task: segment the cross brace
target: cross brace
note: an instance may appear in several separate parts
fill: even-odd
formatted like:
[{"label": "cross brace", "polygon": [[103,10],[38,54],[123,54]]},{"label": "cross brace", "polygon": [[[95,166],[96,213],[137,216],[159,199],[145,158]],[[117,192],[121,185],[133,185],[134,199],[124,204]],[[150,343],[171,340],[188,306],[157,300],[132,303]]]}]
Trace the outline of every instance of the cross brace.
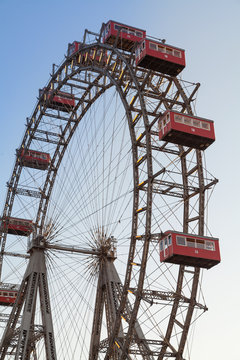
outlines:
[{"label": "cross brace", "polygon": [[[52,317],[51,312],[49,291],[48,287],[44,248],[41,244],[42,236],[35,239],[33,247],[30,250],[30,258],[19,292],[8,321],[0,346],[0,359],[2,360],[6,358],[9,349],[12,343],[16,341],[16,348],[15,359],[20,360],[29,360],[32,353],[35,349],[35,343],[44,337],[44,341],[46,356],[46,360],[55,360],[57,359],[54,339]],[[40,297],[40,304],[42,319],[42,331],[36,330],[34,322],[35,316],[37,296],[38,292]],[[16,326],[23,307],[21,325],[18,329]],[[17,342],[15,339],[17,336]]]}]

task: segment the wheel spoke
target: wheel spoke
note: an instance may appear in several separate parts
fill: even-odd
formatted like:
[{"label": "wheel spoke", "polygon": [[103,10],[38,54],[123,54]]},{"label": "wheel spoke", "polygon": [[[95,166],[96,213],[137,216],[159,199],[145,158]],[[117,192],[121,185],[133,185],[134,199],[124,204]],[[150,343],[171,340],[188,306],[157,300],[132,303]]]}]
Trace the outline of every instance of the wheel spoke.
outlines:
[{"label": "wheel spoke", "polygon": [[[13,306],[3,306],[2,319],[8,320],[1,342],[0,359],[11,359],[15,356],[23,356],[27,359],[91,359],[155,359],[161,360],[171,357],[177,360],[189,359],[187,352],[187,338],[192,320],[207,310],[202,293],[199,289],[200,268],[160,262],[159,240],[167,230],[203,235],[209,235],[208,227],[205,223],[205,209],[208,197],[217,181],[205,169],[203,151],[159,140],[158,119],[167,110],[193,115],[192,103],[199,86],[171,76],[136,66],[129,51],[121,51],[112,44],[103,44],[99,39],[81,47],[54,70],[49,82],[40,94],[37,106],[29,119],[9,183],[6,201],[2,217],[7,225],[11,218],[26,220],[31,224],[28,240],[20,233],[8,233],[1,224],[1,278],[7,289],[14,288],[18,296]],[[43,157],[41,161],[27,162],[26,154],[32,151]],[[62,103],[57,103],[56,96],[62,98]]]}]

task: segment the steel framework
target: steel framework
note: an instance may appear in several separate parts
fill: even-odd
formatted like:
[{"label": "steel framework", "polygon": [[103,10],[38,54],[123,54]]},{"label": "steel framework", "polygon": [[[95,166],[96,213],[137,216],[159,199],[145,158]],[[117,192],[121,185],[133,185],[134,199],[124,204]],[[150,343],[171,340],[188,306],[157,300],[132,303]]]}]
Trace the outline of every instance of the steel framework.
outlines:
[{"label": "steel framework", "polygon": [[[201,303],[199,292],[200,269],[181,266],[159,265],[158,260],[158,240],[162,229],[167,230],[166,226],[177,226],[185,233],[190,231],[202,235],[207,231],[204,214],[208,199],[206,195],[218,181],[204,169],[201,151],[158,141],[157,120],[164,109],[174,109],[183,113],[193,114],[192,104],[200,83],[193,84],[156,72],[136,67],[133,55],[101,42],[101,36],[94,34],[94,41],[90,39],[80,50],[64,60],[60,66],[53,66],[51,77],[32,114],[27,120],[26,129],[20,148],[41,150],[46,148],[51,154],[51,163],[47,171],[31,172],[23,167],[17,153],[14,169],[10,180],[4,209],[2,217],[6,219],[16,213],[31,213],[35,223],[35,229],[30,246],[19,243],[14,246],[8,246],[9,236],[2,229],[1,242],[1,275],[4,280],[5,261],[9,262],[12,256],[29,262],[22,282],[17,300],[11,312],[1,343],[0,359],[48,359],[67,358],[59,352],[53,336],[54,322],[50,302],[53,296],[48,280],[46,264],[53,253],[79,254],[90,257],[89,267],[97,279],[96,294],[89,347],[86,352],[90,359],[130,359],[134,358],[162,360],[171,357],[177,360],[182,360],[187,357],[187,338],[194,311],[206,311],[206,305]],[[128,148],[125,154],[131,153],[130,190],[127,195],[132,200],[125,211],[132,214],[127,236],[124,240],[127,253],[124,258],[124,276],[121,280],[116,269],[118,259],[110,234],[104,234],[107,224],[99,222],[87,230],[91,233],[99,229],[95,246],[88,246],[82,233],[79,242],[86,245],[81,249],[70,243],[63,245],[58,238],[55,224],[49,222],[49,210],[64,158],[78,129],[97,104],[114,89],[119,98],[128,128]],[[58,90],[74,95],[76,106],[69,112],[50,108],[49,103]],[[173,283],[168,289],[161,286],[161,278]],[[117,174],[104,183],[109,189]],[[108,167],[104,165],[105,172],[112,172],[110,156]],[[118,197],[109,197],[117,203],[124,193],[123,189]],[[36,321],[38,306],[42,321]],[[42,352],[37,352],[38,344],[44,344]],[[91,214],[99,210],[91,205]],[[104,154],[110,148],[105,145],[102,150]],[[121,141],[114,137],[117,147]],[[45,96],[51,90],[50,100]],[[101,329],[106,318],[105,330]],[[100,176],[100,170],[92,176]],[[103,207],[108,207],[108,199]],[[102,129],[107,132],[107,125]],[[82,169],[90,176],[88,170]],[[120,212],[120,204],[116,211]]]}]

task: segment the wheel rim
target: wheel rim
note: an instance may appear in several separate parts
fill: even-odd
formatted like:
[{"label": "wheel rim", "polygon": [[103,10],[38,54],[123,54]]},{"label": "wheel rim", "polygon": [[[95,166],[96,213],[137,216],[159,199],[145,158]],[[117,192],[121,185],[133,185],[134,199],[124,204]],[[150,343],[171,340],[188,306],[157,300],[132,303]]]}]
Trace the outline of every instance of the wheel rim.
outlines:
[{"label": "wheel rim", "polygon": [[[106,358],[110,357],[115,340],[121,343],[122,359],[128,351],[150,358],[154,357],[162,359],[170,355],[180,359],[183,353],[194,307],[204,311],[204,306],[195,301],[199,276],[199,269],[189,272],[183,267],[177,269],[157,261],[159,232],[168,230],[167,226],[187,232],[192,223],[191,231],[203,234],[204,218],[204,193],[214,182],[204,179],[201,152],[166,144],[159,146],[157,138],[157,120],[161,109],[171,108],[191,113],[190,100],[199,85],[194,86],[190,96],[186,95],[181,84],[177,79],[141,70],[135,71],[130,59],[126,59],[119,51],[107,45],[93,44],[66,60],[53,75],[47,87],[49,90],[52,83],[55,90],[71,88],[79,98],[75,113],[70,115],[68,119],[61,120],[52,112],[53,118],[59,122],[57,136],[53,124],[47,125],[47,106],[41,98],[30,120],[21,147],[39,146],[46,151],[47,146],[52,155],[52,165],[47,174],[32,175],[24,176],[24,171],[17,161],[10,183],[4,214],[9,217],[13,208],[14,214],[19,212],[34,215],[40,234],[50,231],[49,236],[54,236],[55,241],[74,243],[73,238],[79,236],[79,230],[70,236],[60,228],[63,222],[57,219],[60,212],[69,231],[69,220],[78,229],[77,220],[73,219],[73,213],[84,213],[84,207],[78,207],[79,200],[72,193],[66,196],[60,207],[62,182],[65,186],[70,173],[79,171],[73,163],[67,171],[61,163],[63,156],[67,165],[77,150],[82,149],[82,163],[86,173],[83,181],[78,179],[78,190],[82,182],[94,189],[92,193],[85,187],[81,195],[81,199],[85,196],[92,205],[95,201],[94,194],[104,180],[109,191],[102,192],[102,214],[95,212],[94,221],[86,214],[89,222],[80,233],[88,236],[87,243],[91,245],[91,241],[98,230],[121,239],[121,235],[117,233],[116,227],[122,228],[123,217],[128,211],[127,219],[131,218],[123,243],[131,242],[128,249],[120,262],[127,264],[124,269],[125,279],[119,305],[119,313],[106,350]],[[87,128],[86,124],[91,124],[91,118],[97,118],[98,114],[93,105],[102,101],[103,113],[107,113],[106,108],[111,109],[111,104],[104,100],[104,93],[111,92],[112,85],[117,89],[119,101],[123,107],[121,122],[127,124],[129,133],[128,138],[123,137],[127,132],[126,127],[110,121],[104,124],[105,115],[102,122],[101,141],[93,143],[98,125]],[[148,343],[149,354],[145,355],[130,342],[137,316]],[[15,206],[14,198],[20,197],[20,185],[33,189],[38,194],[34,201],[29,204]],[[106,60],[79,61],[81,52],[90,52],[91,48],[109,52]],[[126,337],[118,340],[118,330],[128,301],[131,305],[132,311],[124,326]],[[85,133],[84,141],[93,146],[91,151],[83,144],[72,145],[72,136],[77,137],[77,131]],[[119,182],[112,184],[109,176],[104,178],[104,173],[115,174],[111,169],[117,169],[123,174]],[[97,161],[96,152],[102,145],[101,171],[93,166]],[[121,134],[123,154],[119,155],[116,146],[119,134],[115,133],[115,126]],[[120,210],[109,206],[109,193],[114,205],[115,199],[123,199]],[[26,246],[21,239],[21,250],[11,244],[9,251],[24,252]],[[130,182],[121,165],[128,156],[126,173],[132,173]],[[70,199],[73,207],[67,214],[63,204]],[[104,160],[106,143],[111,150]],[[77,86],[79,82],[87,84],[81,91]],[[171,202],[165,198],[170,196],[181,200]],[[3,235],[2,254],[5,250],[5,235]],[[107,222],[100,221],[108,211]],[[111,136],[107,139],[106,128],[109,134],[114,134],[114,142]],[[117,198],[114,189],[119,190],[123,186]],[[111,223],[116,225],[111,229],[106,227]],[[173,280],[166,279],[166,271]],[[172,311],[166,310],[167,305],[171,307]],[[52,260],[48,260],[51,268]],[[118,157],[122,160],[117,164]],[[162,205],[159,209],[159,199]],[[89,132],[93,136],[88,138]]]}]

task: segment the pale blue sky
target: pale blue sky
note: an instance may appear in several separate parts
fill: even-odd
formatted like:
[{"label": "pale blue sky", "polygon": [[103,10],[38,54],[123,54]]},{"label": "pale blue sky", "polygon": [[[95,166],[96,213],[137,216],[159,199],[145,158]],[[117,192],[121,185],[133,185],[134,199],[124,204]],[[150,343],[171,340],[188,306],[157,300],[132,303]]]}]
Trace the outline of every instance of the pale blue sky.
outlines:
[{"label": "pale blue sky", "polygon": [[209,225],[214,236],[219,237],[223,261],[219,266],[204,273],[203,288],[209,311],[197,322],[192,353],[192,360],[212,360],[239,359],[238,350],[240,293],[239,278],[239,258],[240,248],[238,231],[239,215],[239,133],[238,104],[240,92],[240,49],[239,45],[240,29],[239,21],[240,0],[223,1],[211,0],[194,1],[190,0],[177,1],[145,0],[97,1],[67,0],[0,0],[1,47],[0,68],[0,96],[1,102],[0,122],[1,126],[0,139],[0,207],[2,208],[5,199],[6,183],[10,176],[15,157],[15,149],[19,146],[24,130],[25,118],[31,114],[38,94],[38,89],[44,86],[48,80],[52,64],[61,62],[66,52],[68,42],[81,39],[85,28],[98,32],[102,22],[112,19],[141,28],[146,29],[149,35],[166,39],[169,43],[186,49],[187,66],[182,75],[183,79],[201,83],[197,101],[197,115],[215,120],[217,142],[206,151],[208,170],[220,180],[211,201],[209,213]]}]

